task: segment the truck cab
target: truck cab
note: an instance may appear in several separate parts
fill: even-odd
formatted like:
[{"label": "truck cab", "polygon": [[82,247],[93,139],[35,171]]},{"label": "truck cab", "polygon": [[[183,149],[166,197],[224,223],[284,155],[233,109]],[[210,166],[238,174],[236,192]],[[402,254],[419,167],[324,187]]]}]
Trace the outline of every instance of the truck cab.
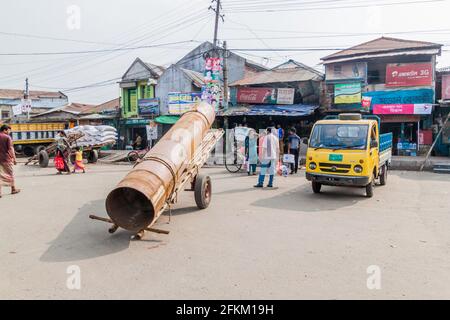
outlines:
[{"label": "truck cab", "polygon": [[361,114],[342,114],[334,119],[327,119],[319,121],[314,125],[309,141],[306,159],[306,178],[311,182],[314,193],[320,193],[322,185],[333,186],[344,186],[365,188],[367,197],[373,197],[373,190],[376,180],[379,179],[381,185],[386,185],[388,168],[390,164],[392,152],[392,134],[379,135],[379,118],[363,119]]}]

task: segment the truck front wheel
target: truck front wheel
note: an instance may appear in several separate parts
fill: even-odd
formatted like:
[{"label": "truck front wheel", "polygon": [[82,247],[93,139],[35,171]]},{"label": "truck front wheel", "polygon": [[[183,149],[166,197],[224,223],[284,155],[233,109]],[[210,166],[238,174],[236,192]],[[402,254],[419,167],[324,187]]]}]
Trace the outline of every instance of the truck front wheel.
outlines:
[{"label": "truck front wheel", "polygon": [[382,167],[382,171],[380,177],[380,184],[384,186],[385,184],[386,186],[387,180],[387,173],[388,169],[387,165],[385,165]]},{"label": "truck front wheel", "polygon": [[373,197],[373,193],[375,182],[375,175],[372,180],[366,187],[366,195],[368,198],[372,198]]},{"label": "truck front wheel", "polygon": [[314,181],[313,180],[312,185],[313,192],[317,194],[321,192],[321,190],[322,184]]}]

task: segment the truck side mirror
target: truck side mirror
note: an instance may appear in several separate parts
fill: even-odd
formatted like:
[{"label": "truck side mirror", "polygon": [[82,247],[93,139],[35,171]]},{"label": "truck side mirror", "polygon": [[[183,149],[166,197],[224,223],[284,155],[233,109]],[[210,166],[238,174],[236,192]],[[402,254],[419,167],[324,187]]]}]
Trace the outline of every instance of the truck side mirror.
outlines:
[{"label": "truck side mirror", "polygon": [[308,138],[304,138],[303,140],[303,144],[308,145],[309,143],[309,139]]},{"label": "truck side mirror", "polygon": [[370,144],[370,148],[372,149],[373,148],[378,148],[379,146],[377,141],[376,140],[372,140]]}]

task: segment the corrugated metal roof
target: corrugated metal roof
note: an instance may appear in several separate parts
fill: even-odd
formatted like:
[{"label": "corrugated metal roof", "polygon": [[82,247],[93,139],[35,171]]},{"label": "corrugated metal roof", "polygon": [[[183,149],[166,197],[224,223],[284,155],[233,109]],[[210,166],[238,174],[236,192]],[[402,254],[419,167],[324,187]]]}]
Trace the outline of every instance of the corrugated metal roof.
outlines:
[{"label": "corrugated metal roof", "polygon": [[120,107],[121,99],[119,98],[117,98],[104,103],[103,103],[83,112],[84,113],[100,113],[104,111],[118,111]]},{"label": "corrugated metal roof", "polygon": [[[36,91],[29,91],[29,95],[31,99],[50,98],[67,98],[67,96],[61,92]],[[10,89],[0,89],[0,98],[5,99],[22,99],[24,95],[24,90]]]},{"label": "corrugated metal roof", "polygon": [[355,60],[359,61],[372,59],[389,57],[402,56],[426,55],[436,55],[440,53],[440,49],[435,48],[431,49],[424,49],[404,51],[395,51],[380,53],[370,53],[362,55],[345,57],[328,60],[323,62],[324,65],[344,62],[355,61]]},{"label": "corrugated metal roof", "polygon": [[291,68],[276,70],[265,71],[256,73],[249,76],[243,79],[236,81],[229,86],[240,86],[261,84],[276,83],[296,82],[305,81],[319,81],[323,80],[324,75],[318,71],[314,70],[313,72],[308,66],[308,68],[299,67],[297,68]]},{"label": "corrugated metal roof", "polygon": [[259,71],[266,71],[270,69],[261,64],[251,60],[247,59],[246,58],[245,63],[246,65],[254,69],[257,69]]},{"label": "corrugated metal roof", "polygon": [[91,109],[95,107],[94,105],[83,104],[79,103],[71,103],[67,105],[62,107],[55,108],[45,112],[38,114],[32,117],[38,117],[47,115],[52,113],[59,112],[63,112],[70,113],[74,115],[79,115],[86,112]]},{"label": "corrugated metal roof", "polygon": [[159,78],[165,70],[165,68],[164,67],[155,65],[151,63],[145,62],[144,63],[150,70],[158,75]]},{"label": "corrugated metal roof", "polygon": [[205,83],[203,74],[200,73],[195,71],[182,68],[180,68],[187,77],[192,80],[197,87],[201,88]]},{"label": "corrugated metal roof", "polygon": [[347,57],[357,57],[363,55],[381,53],[385,52],[411,50],[426,49],[435,48],[440,49],[443,45],[429,42],[408,40],[388,37],[382,37],[352,47],[321,58],[324,61]]},{"label": "corrugated metal roof", "polygon": [[90,114],[83,116],[78,119],[83,120],[103,120],[114,119],[115,117],[114,115],[110,115],[94,114]]}]

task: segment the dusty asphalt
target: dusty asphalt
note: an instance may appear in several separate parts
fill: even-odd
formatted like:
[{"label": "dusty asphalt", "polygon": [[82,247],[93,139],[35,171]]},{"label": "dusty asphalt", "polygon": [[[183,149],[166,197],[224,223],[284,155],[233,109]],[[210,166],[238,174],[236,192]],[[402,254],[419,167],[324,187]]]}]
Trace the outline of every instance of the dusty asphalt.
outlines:
[{"label": "dusty asphalt", "polygon": [[[147,234],[145,241],[131,241],[129,232],[120,231],[110,236],[105,223],[88,220],[88,214],[106,215],[104,200],[107,194],[129,170],[129,166],[100,165],[88,167],[88,173],[69,176],[56,176],[53,168],[43,169],[20,165],[16,168],[18,185],[24,190],[17,196],[4,195],[0,202],[0,299],[91,299],[96,298],[135,299],[300,299],[307,298],[330,299],[363,299],[450,298],[450,176],[425,173],[392,171],[387,186],[376,188],[373,199],[365,199],[363,190],[325,187],[323,194],[314,195],[302,172],[299,176],[277,179],[278,190],[255,190],[255,177],[228,173],[221,168],[203,169],[213,178],[214,198],[208,210],[197,211],[192,193],[184,192],[173,212],[172,222],[167,224],[168,216],[161,217],[158,227],[171,231],[170,235]],[[381,290],[369,290],[367,286],[367,267],[377,265],[381,273]],[[81,290],[67,289],[67,267],[79,266],[81,273]]]}]

